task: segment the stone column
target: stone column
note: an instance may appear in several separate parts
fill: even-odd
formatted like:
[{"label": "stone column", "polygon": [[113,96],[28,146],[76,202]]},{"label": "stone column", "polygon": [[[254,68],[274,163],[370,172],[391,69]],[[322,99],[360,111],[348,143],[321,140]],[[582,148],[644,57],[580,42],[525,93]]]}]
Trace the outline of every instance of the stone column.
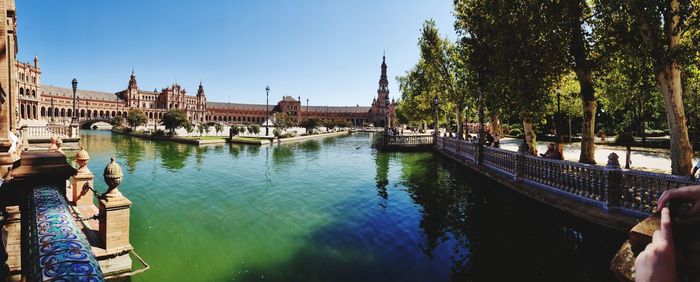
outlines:
[{"label": "stone column", "polygon": [[129,232],[130,208],[132,203],[118,191],[118,187],[122,180],[123,174],[119,165],[112,159],[110,163],[105,169],[104,174],[105,181],[109,187],[104,197],[100,200],[99,213],[101,214],[100,223],[99,234],[104,246],[106,252],[111,253],[119,249],[130,249],[129,236]]},{"label": "stone column", "polygon": [[620,206],[620,202],[623,188],[622,185],[622,171],[619,162],[619,156],[615,153],[611,153],[608,157],[608,162],[605,169],[605,201],[606,207],[608,211],[612,208],[616,208]]},{"label": "stone column", "polygon": [[525,169],[525,155],[529,153],[528,146],[527,144],[523,142],[519,145],[518,149],[518,153],[516,156],[515,168],[514,179],[516,181],[521,181],[524,175]]},{"label": "stone column", "polygon": [[5,244],[5,250],[8,256],[7,265],[11,273],[19,274],[21,267],[21,215],[19,206],[8,206],[5,210],[7,214],[6,222],[2,228],[2,240]]},{"label": "stone column", "polygon": [[28,126],[24,126],[23,128],[22,126],[22,146],[24,150],[28,149],[29,147],[29,138],[30,138],[29,134],[29,130]]},{"label": "stone column", "polygon": [[129,238],[130,216],[130,208],[132,204],[128,199],[121,195],[111,199],[104,198],[100,200],[99,212],[102,216],[99,223],[99,234],[104,246],[106,252],[111,253],[116,249],[124,248],[125,249],[130,248]]}]

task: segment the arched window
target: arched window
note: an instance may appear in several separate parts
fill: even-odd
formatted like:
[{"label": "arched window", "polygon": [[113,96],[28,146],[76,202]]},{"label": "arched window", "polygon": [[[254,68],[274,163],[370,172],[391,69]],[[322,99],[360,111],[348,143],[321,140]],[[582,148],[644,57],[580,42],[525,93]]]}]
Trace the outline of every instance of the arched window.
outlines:
[{"label": "arched window", "polygon": [[63,107],[60,111],[60,117],[66,117],[65,113],[66,113],[65,109]]},{"label": "arched window", "polygon": [[45,117],[46,117],[46,109],[45,107],[41,107],[41,111],[40,113],[42,118]]},{"label": "arched window", "polygon": [[20,108],[20,117],[21,119],[25,119],[25,106],[23,103]]},{"label": "arched window", "polygon": [[34,90],[32,90],[32,97],[36,98],[36,91]]},{"label": "arched window", "polygon": [[80,116],[81,118],[85,118],[85,111],[86,110],[82,109],[80,111]]},{"label": "arched window", "polygon": [[68,109],[67,112],[67,117],[72,117],[72,109]]},{"label": "arched window", "polygon": [[24,89],[20,87],[19,92],[20,96],[23,96],[24,94]]}]

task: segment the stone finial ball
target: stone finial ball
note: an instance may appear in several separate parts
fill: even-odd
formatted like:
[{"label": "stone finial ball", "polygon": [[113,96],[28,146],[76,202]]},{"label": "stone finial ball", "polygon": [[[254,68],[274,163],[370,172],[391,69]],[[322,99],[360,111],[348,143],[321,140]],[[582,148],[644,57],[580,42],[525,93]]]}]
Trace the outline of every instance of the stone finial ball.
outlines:
[{"label": "stone finial ball", "polygon": [[112,157],[110,162],[106,167],[104,171],[103,176],[106,178],[119,178],[123,177],[123,173],[121,168],[119,164],[114,161],[116,160]]},{"label": "stone finial ball", "polygon": [[608,156],[608,160],[607,167],[619,167],[620,165],[619,160],[619,156],[615,153],[613,152]]},{"label": "stone finial ball", "polygon": [[59,136],[56,140],[56,144],[59,145],[59,146],[63,144],[63,142],[61,138]]},{"label": "stone finial ball", "polygon": [[104,179],[109,188],[107,193],[110,194],[111,190],[116,190],[115,188],[120,185],[122,181],[123,175],[121,168],[118,163],[116,163],[114,158],[111,158],[111,161],[106,167],[103,174]]},{"label": "stone finial ball", "polygon": [[75,157],[76,161],[87,161],[91,158],[90,157],[87,151],[82,147],[79,148],[81,149],[77,152]]},{"label": "stone finial ball", "polygon": [[51,143],[55,143],[57,140],[56,136],[54,135],[52,135],[50,139]]}]

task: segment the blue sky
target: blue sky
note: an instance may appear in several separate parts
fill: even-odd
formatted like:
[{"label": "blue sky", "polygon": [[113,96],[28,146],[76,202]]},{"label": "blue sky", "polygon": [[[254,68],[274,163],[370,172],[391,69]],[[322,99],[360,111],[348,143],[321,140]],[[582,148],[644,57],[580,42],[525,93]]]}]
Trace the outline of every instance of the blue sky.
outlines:
[{"label": "blue sky", "polygon": [[400,97],[395,78],[414,65],[418,57],[417,43],[422,22],[430,18],[434,19],[443,35],[455,40],[451,0],[333,1],[252,1],[203,0],[197,1],[143,0],[65,0],[43,1],[17,0],[19,47],[18,59],[30,62],[35,55],[39,55],[43,84],[68,87],[72,78],[77,78],[81,89],[115,92],[126,88],[131,70],[135,70],[140,88],[147,90],[160,89],[176,81],[193,95],[199,82],[203,81],[209,101],[252,103],[264,103],[265,85],[271,86],[270,101],[275,102],[284,95],[301,96],[304,101],[309,97],[311,105],[369,105],[375,96],[379,77],[382,52],[386,50],[391,96]]}]

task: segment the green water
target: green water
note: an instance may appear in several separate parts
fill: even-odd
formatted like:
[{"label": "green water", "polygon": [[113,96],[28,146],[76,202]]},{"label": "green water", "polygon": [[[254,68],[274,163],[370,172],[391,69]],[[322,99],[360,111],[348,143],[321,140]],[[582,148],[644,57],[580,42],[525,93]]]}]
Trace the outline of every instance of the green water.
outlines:
[{"label": "green water", "polygon": [[[525,279],[570,281],[611,280],[607,265],[625,236],[569,217],[458,168],[450,161],[429,153],[378,153],[370,147],[372,135],[363,134],[269,147],[233,145],[199,146],[142,140],[98,131],[83,131],[83,142],[91,157],[89,168],[98,176],[113,155],[126,173],[120,191],[134,203],[131,212],[131,243],[152,269],[135,277],[133,281],[444,281]],[[104,191],[107,187],[99,176],[96,181],[97,190]]]}]

